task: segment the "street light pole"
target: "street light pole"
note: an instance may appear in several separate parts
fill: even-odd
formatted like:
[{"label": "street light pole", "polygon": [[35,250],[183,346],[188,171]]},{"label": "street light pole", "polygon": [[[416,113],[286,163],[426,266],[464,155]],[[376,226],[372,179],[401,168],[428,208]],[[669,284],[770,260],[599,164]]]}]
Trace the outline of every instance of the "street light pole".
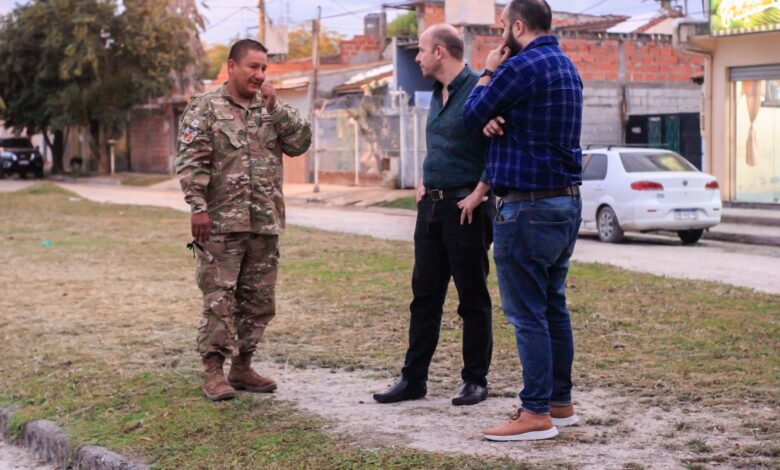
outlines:
[{"label": "street light pole", "polygon": [[[317,7],[317,19],[313,21],[312,28],[312,74],[309,85],[309,111],[310,121],[313,125],[315,133],[319,130],[314,122],[317,119],[315,111],[318,81],[319,63],[319,44],[321,13],[321,7]],[[315,143],[314,156],[314,176],[315,184],[313,190],[314,194],[320,192],[319,183],[319,151]],[[315,136],[315,142],[317,137]]]}]

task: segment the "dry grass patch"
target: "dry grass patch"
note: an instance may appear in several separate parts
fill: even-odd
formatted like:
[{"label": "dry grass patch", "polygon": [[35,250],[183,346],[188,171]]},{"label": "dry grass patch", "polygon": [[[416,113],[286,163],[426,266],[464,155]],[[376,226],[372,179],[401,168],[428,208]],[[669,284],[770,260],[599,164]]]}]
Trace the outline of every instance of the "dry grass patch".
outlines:
[{"label": "dry grass patch", "polygon": [[[138,454],[167,468],[210,468],[212,450],[230,448],[229,440],[250,431],[254,437],[233,454],[238,469],[243,462],[305,462],[307,466],[408,467],[468,467],[485,461],[446,457],[417,452],[361,451],[349,442],[330,438],[320,432],[321,424],[273,401],[247,397],[215,408],[200,398],[194,340],[201,302],[194,281],[194,261],[185,248],[189,217],[171,210],[94,204],[46,184],[17,193],[0,195],[0,281],[7,289],[0,301],[0,335],[4,341],[5,357],[1,364],[0,402],[18,404],[23,416],[55,418],[74,436]],[[577,343],[576,383],[583,388],[609,388],[614,393],[666,408],[693,402],[715,406],[761,406],[765,416],[777,415],[780,377],[780,298],[713,283],[667,279],[594,264],[574,264],[568,285]],[[278,316],[270,326],[262,354],[294,364],[367,368],[389,377],[400,369],[406,344],[412,258],[411,244],[292,227],[282,239],[282,262],[278,296]],[[513,334],[501,315],[495,279],[490,277],[495,307],[495,351],[490,379],[494,395],[513,394],[521,381]],[[432,381],[455,390],[461,365],[460,322],[455,313],[455,291],[451,289],[439,349],[433,362]],[[780,431],[759,417],[743,424],[758,437],[756,449],[733,456],[735,462],[763,462],[777,451],[769,443],[780,439]],[[228,432],[232,421],[240,428]],[[608,428],[618,423],[599,422]]]}]

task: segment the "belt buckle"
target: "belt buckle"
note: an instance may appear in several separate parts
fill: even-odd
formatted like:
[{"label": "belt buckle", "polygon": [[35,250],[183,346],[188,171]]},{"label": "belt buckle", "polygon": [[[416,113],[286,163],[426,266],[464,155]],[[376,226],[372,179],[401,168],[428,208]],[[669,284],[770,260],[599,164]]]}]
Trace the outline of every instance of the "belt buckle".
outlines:
[{"label": "belt buckle", "polygon": [[431,193],[431,198],[436,201],[443,200],[444,198],[444,190],[438,189],[433,189],[429,192]]}]

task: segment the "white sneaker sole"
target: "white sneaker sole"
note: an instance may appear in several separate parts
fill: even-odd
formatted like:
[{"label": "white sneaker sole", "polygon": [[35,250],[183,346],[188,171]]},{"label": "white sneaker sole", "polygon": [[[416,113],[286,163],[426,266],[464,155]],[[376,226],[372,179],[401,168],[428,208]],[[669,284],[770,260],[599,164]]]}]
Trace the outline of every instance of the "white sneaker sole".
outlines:
[{"label": "white sneaker sole", "polygon": [[556,437],[559,433],[556,427],[553,427],[549,430],[529,432],[515,435],[492,435],[482,434],[485,439],[492,441],[506,442],[509,441],[529,441],[549,439]]},{"label": "white sneaker sole", "polygon": [[566,418],[552,418],[553,424],[557,427],[563,427],[572,426],[579,422],[578,416],[576,414]]}]

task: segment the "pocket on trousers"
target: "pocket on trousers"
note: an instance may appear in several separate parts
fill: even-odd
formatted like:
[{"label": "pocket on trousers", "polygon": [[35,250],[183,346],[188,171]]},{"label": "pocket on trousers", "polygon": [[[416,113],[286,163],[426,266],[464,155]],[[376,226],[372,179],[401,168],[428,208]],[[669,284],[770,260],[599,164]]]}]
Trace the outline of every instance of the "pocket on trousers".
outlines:
[{"label": "pocket on trousers", "polygon": [[519,215],[522,209],[522,203],[508,203],[510,204],[505,204],[499,209],[494,210],[495,215],[493,218],[493,224],[498,226],[503,225],[509,224],[515,222]]},{"label": "pocket on trousers", "polygon": [[530,257],[533,259],[550,265],[556,262],[571,243],[571,234],[572,220],[564,220],[562,221],[531,221],[529,224],[531,238]]}]

